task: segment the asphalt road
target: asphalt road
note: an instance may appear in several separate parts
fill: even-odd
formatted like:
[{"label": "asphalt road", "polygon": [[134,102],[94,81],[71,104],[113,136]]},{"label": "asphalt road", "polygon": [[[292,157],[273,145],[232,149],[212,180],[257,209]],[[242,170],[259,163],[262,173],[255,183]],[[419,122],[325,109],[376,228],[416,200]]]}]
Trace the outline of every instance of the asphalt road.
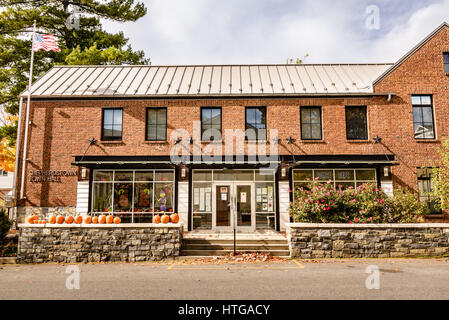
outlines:
[{"label": "asphalt road", "polygon": [[[205,299],[281,299],[285,300],[312,299],[449,299],[449,259],[395,259],[387,260],[365,259],[349,260],[296,261],[288,260],[282,263],[228,264],[224,265],[206,264],[184,264],[180,261],[173,263],[143,263],[83,264],[79,265],[79,289],[76,289],[76,273],[65,274],[68,267],[77,269],[72,265],[51,264],[39,265],[0,265],[0,299],[184,299],[200,300]],[[378,280],[370,277],[369,286],[379,285],[379,289],[367,289],[366,284],[367,277],[379,275]],[[366,273],[367,266],[376,266],[371,268],[371,274]],[[67,281],[69,286],[74,289],[67,289]]]}]

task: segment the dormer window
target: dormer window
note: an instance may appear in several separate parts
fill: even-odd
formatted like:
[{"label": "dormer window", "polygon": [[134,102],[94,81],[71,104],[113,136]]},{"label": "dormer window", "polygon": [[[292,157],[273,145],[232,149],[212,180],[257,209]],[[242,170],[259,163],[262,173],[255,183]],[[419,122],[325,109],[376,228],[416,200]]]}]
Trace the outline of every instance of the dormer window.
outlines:
[{"label": "dormer window", "polygon": [[449,52],[445,52],[447,53],[443,53],[444,61],[444,70],[446,74],[449,74]]}]

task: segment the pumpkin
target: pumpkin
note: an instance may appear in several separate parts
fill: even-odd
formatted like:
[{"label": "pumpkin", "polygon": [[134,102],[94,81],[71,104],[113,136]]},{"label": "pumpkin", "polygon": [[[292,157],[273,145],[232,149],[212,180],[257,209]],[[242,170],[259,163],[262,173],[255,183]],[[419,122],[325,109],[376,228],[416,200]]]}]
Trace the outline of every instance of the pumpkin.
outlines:
[{"label": "pumpkin", "polygon": [[119,217],[115,217],[113,221],[115,225],[116,224],[120,224],[121,222],[121,218]]},{"label": "pumpkin", "polygon": [[59,224],[63,224],[65,219],[65,217],[60,215],[59,214],[56,218],[56,223]]},{"label": "pumpkin", "polygon": [[71,216],[67,216],[65,219],[65,223],[68,224],[72,224],[74,220],[73,216],[69,215]]},{"label": "pumpkin", "polygon": [[49,220],[50,225],[51,224],[55,224],[56,222],[56,217],[55,216],[51,216]]},{"label": "pumpkin", "polygon": [[153,223],[155,224],[159,224],[161,221],[161,217],[159,215],[155,215],[153,218]]},{"label": "pumpkin", "polygon": [[83,220],[82,216],[77,216],[74,220],[75,224],[81,224]]},{"label": "pumpkin", "polygon": [[92,217],[91,216],[87,216],[84,220],[84,223],[87,224],[91,224],[92,222]]},{"label": "pumpkin", "polygon": [[26,223],[29,224],[34,224],[34,219],[33,221],[32,216],[26,218]]},{"label": "pumpkin", "polygon": [[114,217],[112,215],[108,215],[106,218],[106,223],[108,224],[112,224],[114,221]]},{"label": "pumpkin", "polygon": [[48,222],[46,220],[42,220],[41,222],[42,224],[46,224]]},{"label": "pumpkin", "polygon": [[170,219],[170,217],[168,215],[164,214],[161,218],[161,222],[164,224],[169,223]]},{"label": "pumpkin", "polygon": [[92,220],[93,225],[94,224],[98,224],[98,222],[99,218],[97,217],[93,217]]},{"label": "pumpkin", "polygon": [[106,215],[100,215],[98,219],[98,223],[101,224],[105,224],[106,222]]},{"label": "pumpkin", "polygon": [[170,220],[171,222],[176,224],[177,223],[179,222],[179,215],[176,213],[175,213],[170,216]]},{"label": "pumpkin", "polygon": [[31,217],[35,224],[36,223],[37,223],[39,219],[38,215],[34,215]]}]

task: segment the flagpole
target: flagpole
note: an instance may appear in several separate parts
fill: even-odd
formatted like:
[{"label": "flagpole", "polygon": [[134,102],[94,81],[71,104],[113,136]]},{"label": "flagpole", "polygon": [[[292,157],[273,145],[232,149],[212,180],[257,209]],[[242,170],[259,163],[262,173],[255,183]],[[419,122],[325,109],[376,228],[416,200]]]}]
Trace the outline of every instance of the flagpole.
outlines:
[{"label": "flagpole", "polygon": [[22,164],[21,188],[20,191],[20,199],[24,199],[24,187],[26,167],[27,149],[28,136],[29,118],[30,109],[31,95],[31,89],[33,77],[34,57],[34,45],[36,30],[36,20],[34,20],[32,39],[30,68],[29,79],[28,92],[26,112],[25,131],[24,142],[24,146]]}]

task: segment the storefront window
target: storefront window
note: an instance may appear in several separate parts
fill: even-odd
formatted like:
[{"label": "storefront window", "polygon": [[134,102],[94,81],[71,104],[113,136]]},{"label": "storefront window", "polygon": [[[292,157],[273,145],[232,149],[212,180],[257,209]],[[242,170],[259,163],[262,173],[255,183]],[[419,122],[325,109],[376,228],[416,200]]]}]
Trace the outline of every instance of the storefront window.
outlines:
[{"label": "storefront window", "polygon": [[108,171],[94,171],[93,178],[93,203],[92,207],[94,214],[98,214],[108,212],[121,217],[123,222],[140,222],[151,223],[154,214],[165,212],[169,213],[174,211],[174,172],[153,170],[146,171],[134,170],[123,170],[119,171],[112,170]]},{"label": "storefront window", "polygon": [[308,188],[311,182],[317,182],[324,183],[329,181],[334,184],[335,189],[336,188],[346,189],[351,187],[355,188],[363,184],[370,183],[377,183],[376,173],[376,169],[329,169],[325,170],[306,169],[302,170],[294,170],[293,173],[294,187],[296,191],[299,188]]}]

